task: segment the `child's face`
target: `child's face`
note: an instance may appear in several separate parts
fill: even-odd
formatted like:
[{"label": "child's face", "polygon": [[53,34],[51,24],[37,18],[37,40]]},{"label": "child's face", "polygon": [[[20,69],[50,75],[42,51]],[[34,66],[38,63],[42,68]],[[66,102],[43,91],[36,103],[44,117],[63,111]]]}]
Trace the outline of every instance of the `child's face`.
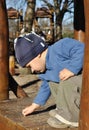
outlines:
[{"label": "child's face", "polygon": [[37,73],[43,73],[44,72],[46,68],[45,67],[45,62],[41,57],[41,55],[38,55],[38,56],[29,62],[26,66],[26,67],[30,67],[33,74],[34,72]]}]

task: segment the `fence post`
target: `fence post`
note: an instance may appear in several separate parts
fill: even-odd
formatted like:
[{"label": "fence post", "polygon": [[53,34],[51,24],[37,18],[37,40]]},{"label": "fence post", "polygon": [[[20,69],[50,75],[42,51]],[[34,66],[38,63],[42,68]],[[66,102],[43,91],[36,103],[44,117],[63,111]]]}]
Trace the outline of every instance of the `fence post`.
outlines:
[{"label": "fence post", "polygon": [[0,0],[0,100],[4,100],[9,98],[8,85],[8,69],[9,71],[8,67],[9,69],[8,65],[9,67],[8,49],[9,44],[7,43],[9,43],[8,28],[8,23],[7,16],[6,7],[5,0]]},{"label": "fence post", "polygon": [[85,22],[84,9],[84,0],[74,0],[74,38],[80,41],[85,43]]},{"label": "fence post", "polygon": [[79,130],[89,130],[89,14],[88,16],[89,8],[89,0],[84,0],[84,4],[85,10],[84,8],[85,12],[85,33],[86,31],[85,36],[85,50],[84,61],[83,76],[82,90],[81,97],[80,112],[79,126]]}]

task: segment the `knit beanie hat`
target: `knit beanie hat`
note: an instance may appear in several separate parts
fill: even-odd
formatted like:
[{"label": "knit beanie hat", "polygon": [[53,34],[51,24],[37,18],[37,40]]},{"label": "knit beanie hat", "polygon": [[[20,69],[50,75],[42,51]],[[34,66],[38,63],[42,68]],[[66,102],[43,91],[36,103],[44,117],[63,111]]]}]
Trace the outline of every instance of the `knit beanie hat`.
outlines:
[{"label": "knit beanie hat", "polygon": [[24,66],[37,56],[37,55],[42,53],[44,50],[48,48],[48,46],[45,42],[40,36],[35,33],[30,33],[26,34],[24,36],[20,36],[16,39],[15,39],[14,43],[15,55],[18,62],[22,67]]}]

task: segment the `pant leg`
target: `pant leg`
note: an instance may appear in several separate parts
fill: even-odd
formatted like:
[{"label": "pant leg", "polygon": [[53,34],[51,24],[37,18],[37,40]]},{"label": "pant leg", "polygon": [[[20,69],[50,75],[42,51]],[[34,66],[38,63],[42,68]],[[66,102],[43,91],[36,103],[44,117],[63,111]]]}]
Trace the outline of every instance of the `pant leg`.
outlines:
[{"label": "pant leg", "polygon": [[[61,116],[62,116],[66,119],[73,121],[78,121],[79,115],[80,99],[81,92],[82,80],[82,75],[77,75],[79,76],[75,76],[65,81],[61,81],[59,85],[55,83],[51,82],[50,84],[50,88],[52,88],[56,86],[57,88],[57,95],[55,95],[55,100],[57,107],[61,112]],[[52,94],[53,92],[53,90],[55,89],[51,89]]]},{"label": "pant leg", "polygon": [[56,100],[57,102],[57,95],[58,91],[59,83],[58,84],[53,82],[49,82],[50,89],[53,97],[54,97],[55,103],[57,104]]}]

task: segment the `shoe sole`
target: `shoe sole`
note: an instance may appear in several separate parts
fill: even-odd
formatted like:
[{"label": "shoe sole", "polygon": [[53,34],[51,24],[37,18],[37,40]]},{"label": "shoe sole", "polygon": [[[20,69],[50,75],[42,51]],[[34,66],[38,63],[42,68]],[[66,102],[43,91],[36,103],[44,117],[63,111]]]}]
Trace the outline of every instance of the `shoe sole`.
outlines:
[{"label": "shoe sole", "polygon": [[59,114],[58,115],[56,110],[55,110],[53,110],[49,112],[49,114],[50,116],[55,118],[59,120],[61,122],[67,125],[69,125],[67,126],[71,128],[78,127],[79,126],[78,122],[71,122],[65,119],[61,116]]},{"label": "shoe sole", "polygon": [[[68,128],[70,126],[63,123],[58,123],[60,124],[53,123],[52,118],[52,117],[48,119],[47,122],[51,127],[56,128]],[[57,120],[57,119],[56,118],[56,120]]]}]

